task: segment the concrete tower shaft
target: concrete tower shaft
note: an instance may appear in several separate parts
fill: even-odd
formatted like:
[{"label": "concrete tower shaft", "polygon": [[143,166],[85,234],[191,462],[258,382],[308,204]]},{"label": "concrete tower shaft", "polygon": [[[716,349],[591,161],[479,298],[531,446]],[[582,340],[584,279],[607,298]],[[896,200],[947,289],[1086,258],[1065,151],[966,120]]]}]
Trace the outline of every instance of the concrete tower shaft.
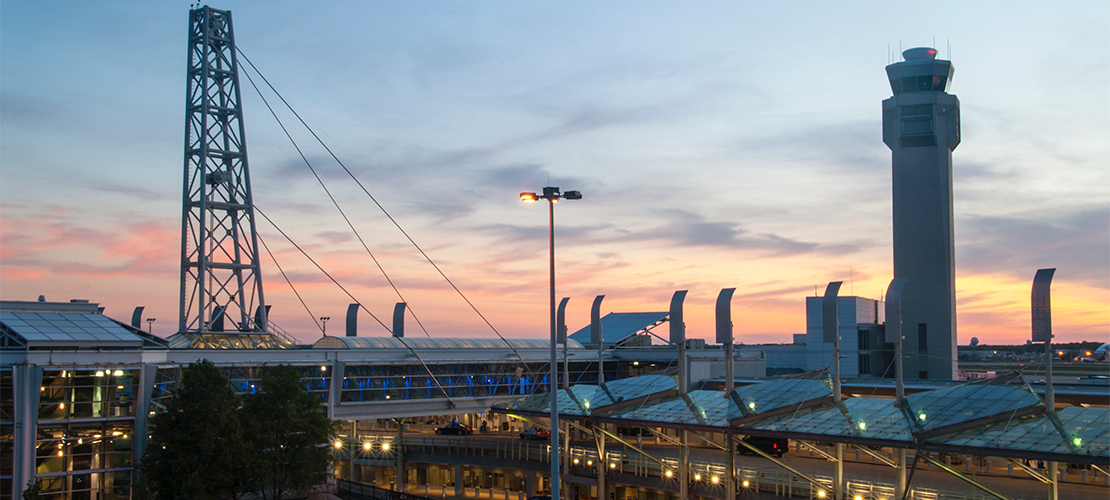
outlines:
[{"label": "concrete tower shaft", "polygon": [[950,61],[936,59],[936,49],[916,48],[902,52],[905,60],[885,67],[894,96],[883,101],[883,141],[892,151],[894,278],[906,278],[902,296],[902,314],[906,359],[905,372],[908,377],[951,380],[956,377],[956,330],[952,160],[951,152],[960,144],[959,99],[946,91],[955,70]]}]

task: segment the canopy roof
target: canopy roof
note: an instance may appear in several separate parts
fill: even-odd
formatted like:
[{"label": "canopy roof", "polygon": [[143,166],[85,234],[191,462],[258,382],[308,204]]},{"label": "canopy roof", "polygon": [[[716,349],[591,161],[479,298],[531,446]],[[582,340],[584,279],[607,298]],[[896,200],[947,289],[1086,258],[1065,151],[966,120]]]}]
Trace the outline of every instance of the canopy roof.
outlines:
[{"label": "canopy roof", "polygon": [[[642,312],[620,313],[612,312],[600,318],[603,344],[615,345],[628,338],[647,331],[665,322],[669,316],[669,312]],[[586,344],[591,342],[590,325],[586,325],[569,336],[573,340]]]},{"label": "canopy roof", "polygon": [[[739,387],[726,396],[722,391],[695,390],[680,396],[674,377],[649,375],[612,381],[601,387],[581,383],[559,393],[560,415],[626,425],[680,428],[719,432],[730,427],[736,435],[759,435],[882,446],[946,450],[1022,458],[1038,458],[1071,462],[1106,463],[1110,458],[1110,411],[1104,408],[1071,407],[1046,415],[1044,404],[1020,375],[1015,373],[981,381],[919,392],[905,398],[900,406],[893,398],[851,397],[834,404],[830,382],[825,372],[815,372],[794,378],[780,379]],[[494,411],[542,416],[550,412],[550,396],[545,393],[495,407]]]}]

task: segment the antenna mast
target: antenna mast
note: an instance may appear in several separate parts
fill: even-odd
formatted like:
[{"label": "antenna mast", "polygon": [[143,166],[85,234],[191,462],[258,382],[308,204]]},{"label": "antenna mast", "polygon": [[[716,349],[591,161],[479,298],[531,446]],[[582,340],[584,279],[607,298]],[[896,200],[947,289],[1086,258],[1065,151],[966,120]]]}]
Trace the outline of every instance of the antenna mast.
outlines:
[{"label": "antenna mast", "polygon": [[253,205],[250,183],[231,13],[204,6],[190,11],[184,158],[184,176],[179,333],[265,332],[267,324],[257,246]]}]

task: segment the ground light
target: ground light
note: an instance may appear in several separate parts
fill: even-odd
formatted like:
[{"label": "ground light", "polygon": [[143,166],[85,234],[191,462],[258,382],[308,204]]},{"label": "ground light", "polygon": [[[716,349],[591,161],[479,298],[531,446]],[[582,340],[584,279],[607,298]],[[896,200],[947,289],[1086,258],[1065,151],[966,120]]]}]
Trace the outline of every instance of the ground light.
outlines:
[{"label": "ground light", "polygon": [[665,470],[665,477],[669,478],[673,477],[673,473],[671,470],[667,470],[666,472]]},{"label": "ground light", "polygon": [[818,497],[821,498],[825,498],[826,496],[826,492],[822,490],[818,492]]},{"label": "ground light", "polygon": [[335,441],[334,446],[337,450],[338,449],[342,448],[342,442],[337,440],[338,441]]},{"label": "ground light", "polygon": [[382,446],[382,450],[385,451],[389,451],[390,449],[390,444],[388,443],[383,443]]},{"label": "ground light", "polygon": [[742,483],[742,485],[745,489],[746,488],[750,486],[750,482],[748,480],[744,480]]},{"label": "ground light", "polygon": [[701,475],[699,474],[695,474],[695,481],[700,481],[701,479]]},{"label": "ground light", "polygon": [[367,451],[371,450],[372,446],[370,442],[367,442],[363,444],[363,449]]},{"label": "ground light", "polygon": [[719,477],[715,476],[714,475],[711,479],[712,483],[717,484],[720,482]]}]

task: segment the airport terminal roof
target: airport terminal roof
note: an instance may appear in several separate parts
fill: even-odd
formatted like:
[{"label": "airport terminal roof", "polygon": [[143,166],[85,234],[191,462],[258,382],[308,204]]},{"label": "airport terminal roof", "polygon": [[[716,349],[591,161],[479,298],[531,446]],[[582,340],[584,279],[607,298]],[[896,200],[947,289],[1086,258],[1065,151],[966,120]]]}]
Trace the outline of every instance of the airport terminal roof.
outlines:
[{"label": "airport terminal roof", "polygon": [[[315,349],[406,349],[411,348],[418,349],[504,349],[510,346],[514,349],[546,349],[550,347],[550,338],[512,338],[503,340],[495,338],[449,338],[407,337],[403,338],[387,337],[328,336],[318,340],[311,346]],[[568,340],[568,348],[582,349],[582,344],[572,340]]]},{"label": "airport terminal roof", "polygon": [[[719,432],[730,427],[736,435],[778,436],[798,439],[970,453],[1017,458],[1035,458],[1077,463],[1110,463],[1110,411],[1105,408],[1069,407],[1047,414],[1044,404],[1021,375],[1014,373],[984,380],[919,392],[905,397],[900,405],[894,398],[868,397],[848,397],[834,404],[827,372],[814,372],[795,377],[767,381],[735,388],[727,397],[722,390],[695,390],[679,395],[673,377],[650,375],[617,380],[599,387],[582,383],[559,392],[559,413],[568,417],[635,426],[667,427]],[[496,407],[494,411],[541,416],[550,412],[550,396],[545,392]]]},{"label": "airport terminal roof", "polygon": [[85,301],[76,301],[67,303],[41,302],[3,301],[0,305],[0,331],[3,334],[3,348],[52,349],[138,349],[148,346],[164,347],[164,343],[154,337],[115,321],[102,314],[98,304]]},{"label": "airport terminal roof", "polygon": [[[650,330],[666,321],[669,316],[669,312],[642,312],[620,313],[612,312],[600,318],[602,330],[602,337],[604,344],[614,345],[630,337]],[[586,325],[568,337],[584,344],[591,341],[590,325]]]}]

